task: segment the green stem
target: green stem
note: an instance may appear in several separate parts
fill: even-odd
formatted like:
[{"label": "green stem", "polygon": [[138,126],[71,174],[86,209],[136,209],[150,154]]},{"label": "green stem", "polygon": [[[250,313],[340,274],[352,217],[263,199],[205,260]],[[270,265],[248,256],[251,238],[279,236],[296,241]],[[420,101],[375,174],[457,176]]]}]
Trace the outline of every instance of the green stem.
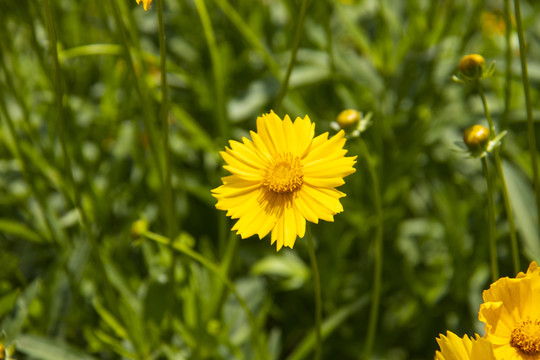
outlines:
[{"label": "green stem", "polygon": [[535,127],[533,117],[532,106],[530,92],[530,85],[528,71],[526,54],[527,52],[522,23],[520,4],[520,0],[514,0],[515,14],[519,44],[521,65],[522,75],[522,79],[525,97],[527,118],[527,128],[529,148],[531,156],[534,186],[536,198],[537,212],[537,221],[540,226],[540,183],[538,171],[537,154],[535,131]]},{"label": "green stem", "polygon": [[43,216],[48,233],[48,240],[55,240],[58,244],[61,240],[55,236],[55,232],[48,215],[45,201],[46,197],[39,192],[35,180],[36,176],[32,176],[28,168],[27,160],[23,154],[19,140],[17,139],[17,135],[13,121],[10,114],[7,110],[6,104],[3,96],[0,96],[0,110],[6,121],[8,128],[9,134],[13,142],[13,153],[19,164],[22,176],[25,181],[29,186],[37,201],[39,209]]},{"label": "green stem", "polygon": [[304,27],[307,9],[307,4],[309,0],[303,0],[301,6],[300,13],[297,25],[293,47],[291,51],[291,56],[287,70],[286,74],[282,82],[279,94],[278,95],[275,108],[278,113],[285,95],[287,91],[289,82],[290,76],[294,67],[298,50]]},{"label": "green stem", "polygon": [[259,333],[259,328],[255,317],[249,308],[249,307],[238,291],[234,283],[223,272],[218,265],[209,260],[199,253],[183,244],[179,242],[172,242],[169,238],[147,231],[140,235],[155,242],[171,247],[198,262],[217,276],[227,287],[236,298],[238,302],[245,312],[252,328],[252,338],[256,346],[260,359],[267,359],[270,358],[262,337]]},{"label": "green stem", "polygon": [[510,7],[510,0],[504,0],[504,14],[506,31],[505,34],[505,60],[506,64],[505,65],[504,108],[500,121],[501,129],[506,129],[508,126],[511,95],[512,82],[511,80],[512,74],[511,70],[512,60],[511,33],[512,33],[511,12]]},{"label": "green stem", "polygon": [[148,96],[148,92],[146,87],[140,76],[135,69],[133,58],[131,54],[128,37],[124,25],[119,7],[116,0],[110,2],[112,8],[117,30],[120,34],[121,42],[124,49],[124,53],[128,68],[132,76],[135,90],[140,100],[141,107],[143,112],[142,117],[144,127],[148,134],[150,150],[155,166],[157,167],[161,183],[164,184],[164,181],[161,160],[158,153],[157,146],[158,142],[155,133],[154,127],[152,121],[153,117],[149,102],[151,101],[151,97]]},{"label": "green stem", "polygon": [[306,227],[306,234],[308,250],[312,269],[314,284],[315,310],[315,323],[316,335],[315,358],[317,360],[321,359],[322,353],[322,334],[321,330],[322,318],[322,299],[321,292],[320,279],[317,262],[314,246],[314,244],[310,229],[308,224]]},{"label": "green stem", "polygon": [[44,0],[45,14],[47,25],[50,53],[53,64],[53,70],[55,94],[55,99],[57,110],[57,132],[64,161],[64,171],[69,183],[71,186],[71,192],[68,196],[75,206],[80,216],[83,226],[87,232],[90,241],[93,242],[93,237],[89,220],[82,206],[81,194],[75,181],[73,175],[70,156],[67,147],[65,132],[65,123],[63,99],[62,72],[59,64],[57,46],[57,40],[52,10],[49,0]]},{"label": "green stem", "polygon": [[216,113],[218,121],[218,125],[222,136],[227,139],[228,129],[228,124],[226,116],[226,111],[224,91],[224,79],[222,63],[214,32],[212,26],[210,18],[204,0],[195,0],[195,4],[202,24],[204,33],[212,61],[212,67],[216,92]]},{"label": "green stem", "polygon": [[[493,151],[497,174],[501,182],[501,189],[503,196],[504,203],[509,225],[509,229],[511,245],[511,249],[514,268],[516,275],[520,270],[520,265],[519,254],[516,231],[512,207],[510,200],[500,155],[500,150],[499,146],[496,146]],[[489,109],[483,89],[479,83],[479,92],[484,106],[484,110],[489,123],[490,123],[490,128],[494,128]],[[496,136],[494,131],[490,131],[490,138],[492,139]]]},{"label": "green stem", "polygon": [[174,196],[172,185],[171,154],[169,146],[169,133],[168,110],[168,86],[167,82],[166,53],[166,42],[163,15],[163,0],[156,0],[156,4],[158,20],[160,59],[161,85],[161,109],[160,113],[162,129],[162,148],[164,156],[164,188],[165,208],[167,224],[167,233],[169,237],[173,237],[175,225]]},{"label": "green stem", "polygon": [[491,273],[492,277],[492,282],[495,282],[499,277],[498,267],[497,260],[497,253],[495,237],[495,211],[493,199],[493,187],[490,177],[489,177],[487,159],[484,155],[481,159],[484,177],[485,177],[487,186],[488,208],[489,234],[490,260]]},{"label": "green stem", "polygon": [[510,201],[509,195],[500,156],[500,150],[497,146],[493,151],[497,174],[501,182],[502,192],[509,225],[509,229],[511,244],[511,249],[514,268],[515,274],[519,273],[521,269],[520,265],[518,244],[517,240],[516,231],[512,207]]},{"label": "green stem", "polygon": [[[158,29],[160,56],[161,90],[161,108],[160,113],[161,123],[162,147],[164,162],[164,172],[163,177],[164,181],[163,202],[166,225],[166,232],[168,237],[173,238],[176,234],[174,198],[174,194],[172,186],[171,153],[169,143],[168,101],[167,67],[166,66],[167,54],[165,28],[163,18],[163,0],[156,0],[156,4],[158,21]],[[174,282],[176,263],[176,253],[171,246],[171,260],[169,272],[170,284],[170,289],[168,305],[168,309],[172,312],[174,306],[175,288]],[[168,316],[168,327],[172,330],[172,322],[173,316]]]},{"label": "green stem", "polygon": [[373,289],[370,315],[368,327],[368,332],[364,352],[364,359],[370,359],[377,329],[377,324],[379,316],[382,277],[383,257],[383,227],[384,223],[383,216],[382,200],[381,196],[380,185],[375,167],[374,159],[371,156],[364,141],[360,137],[359,141],[362,153],[367,165],[373,187],[374,201],[376,210],[377,224],[375,239],[375,255],[373,281],[374,282]]},{"label": "green stem", "polygon": [[272,73],[277,79],[281,79],[281,69],[278,63],[274,59],[267,46],[265,46],[257,35],[253,31],[247,23],[244,17],[237,12],[235,7],[230,4],[228,0],[214,0],[224,14],[233,24],[244,37],[251,46],[259,52],[267,66]]},{"label": "green stem", "polygon": [[485,114],[489,125],[489,129],[490,133],[489,135],[489,139],[492,140],[496,137],[496,134],[494,125],[489,109],[486,97],[484,92],[483,87],[480,81],[478,81],[477,84],[477,88],[479,92],[482,101]]}]

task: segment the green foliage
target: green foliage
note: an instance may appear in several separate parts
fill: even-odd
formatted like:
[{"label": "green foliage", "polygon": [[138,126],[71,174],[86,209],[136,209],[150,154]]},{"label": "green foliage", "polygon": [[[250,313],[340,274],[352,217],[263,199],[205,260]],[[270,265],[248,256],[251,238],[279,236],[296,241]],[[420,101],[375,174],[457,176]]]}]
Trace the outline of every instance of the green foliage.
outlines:
[{"label": "green foliage", "polygon": [[[164,196],[160,72],[157,8],[155,1],[147,13],[132,0],[90,1],[49,0],[58,44],[49,43],[47,1],[2,1],[0,21],[0,327],[7,345],[16,345],[15,359],[311,359],[315,343],[312,275],[305,241],[299,238],[293,251],[285,248],[276,254],[268,239],[238,239],[230,230],[232,223],[216,210],[210,190],[218,185],[224,173],[219,153],[230,139],[239,140],[255,127],[256,116],[273,109],[290,59],[300,1],[164,1],[164,16],[167,46],[168,115],[174,212],[168,212]],[[517,226],[522,265],[540,259],[540,240],[534,196],[517,41],[512,28],[510,83],[506,84],[505,35],[501,31],[503,1],[341,1],[309,1],[304,29],[287,92],[278,115],[311,116],[318,133],[331,130],[330,123],[347,107],[371,114],[373,124],[362,135],[379,177],[384,213],[384,248],[381,305],[373,358],[420,359],[433,357],[436,336],[448,329],[461,334],[483,331],[476,318],[482,290],[489,287],[487,194],[479,160],[470,159],[455,145],[464,129],[476,123],[486,124],[481,101],[474,88],[451,82],[460,59],[468,53],[481,53],[489,64],[496,62],[493,76],[483,82],[497,130],[507,130],[501,152]],[[335,221],[312,226],[321,277],[323,304],[323,358],[360,358],[365,344],[373,283],[374,244],[377,222],[372,185],[366,159],[359,156],[356,170],[340,189],[348,195],[342,201],[345,210]],[[535,116],[539,115],[540,48],[535,40],[540,36],[540,5],[537,1],[522,2]],[[497,238],[501,276],[513,275],[507,220],[499,188],[495,195]],[[131,224],[144,217],[152,233],[167,235],[170,220],[174,222],[173,244],[132,237]],[[358,139],[348,140],[349,155],[362,154]],[[52,54],[57,49],[60,73],[55,71]],[[505,106],[505,90],[512,90]],[[54,87],[59,74],[61,89]]]}]

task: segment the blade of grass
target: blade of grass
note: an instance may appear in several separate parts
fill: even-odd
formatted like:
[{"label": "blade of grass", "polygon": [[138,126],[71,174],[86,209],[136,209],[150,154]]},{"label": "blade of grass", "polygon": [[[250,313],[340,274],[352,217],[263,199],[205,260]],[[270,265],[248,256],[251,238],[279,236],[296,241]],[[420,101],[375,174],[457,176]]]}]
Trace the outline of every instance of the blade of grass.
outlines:
[{"label": "blade of grass", "polygon": [[527,52],[522,23],[521,15],[520,0],[514,0],[515,17],[519,42],[520,56],[522,75],[522,81],[524,90],[527,116],[527,128],[529,148],[531,159],[533,175],[533,179],[536,198],[537,212],[537,221],[540,226],[540,183],[538,171],[537,154],[535,127],[533,118],[532,105],[530,91],[530,84],[527,63]]}]

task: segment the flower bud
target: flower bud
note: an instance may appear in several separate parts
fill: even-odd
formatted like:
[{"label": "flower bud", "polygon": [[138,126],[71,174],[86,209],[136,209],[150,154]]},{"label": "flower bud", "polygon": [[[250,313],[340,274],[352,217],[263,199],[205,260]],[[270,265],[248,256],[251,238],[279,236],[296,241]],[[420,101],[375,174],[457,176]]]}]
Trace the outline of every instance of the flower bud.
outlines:
[{"label": "flower bud", "polygon": [[133,239],[137,239],[143,235],[148,229],[148,224],[147,220],[143,219],[139,219],[133,223],[130,230],[130,234],[132,238]]},{"label": "flower bud", "polygon": [[362,118],[362,114],[358,111],[353,109],[348,109],[343,111],[339,114],[337,118],[337,122],[339,125],[341,129],[348,130],[356,128]]},{"label": "flower bud", "polygon": [[475,54],[470,54],[472,55],[467,55],[462,58],[459,64],[459,70],[466,76],[470,78],[474,78],[478,79],[482,77],[486,68],[485,59],[481,55]]},{"label": "flower bud", "polygon": [[473,125],[465,130],[463,133],[463,139],[465,144],[470,151],[473,156],[476,156],[482,153],[487,149],[490,139],[490,134],[489,130],[485,127],[481,125]]}]

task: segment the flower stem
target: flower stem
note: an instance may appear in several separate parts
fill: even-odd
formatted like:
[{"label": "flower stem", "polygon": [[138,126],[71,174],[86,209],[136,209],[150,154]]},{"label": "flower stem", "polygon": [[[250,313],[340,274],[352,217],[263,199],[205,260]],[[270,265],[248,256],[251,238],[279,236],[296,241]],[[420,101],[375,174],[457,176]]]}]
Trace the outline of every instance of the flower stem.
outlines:
[{"label": "flower stem", "polygon": [[49,0],[44,0],[45,14],[47,25],[50,54],[52,59],[56,105],[57,109],[57,133],[60,144],[62,154],[64,161],[64,171],[71,188],[67,195],[75,206],[80,216],[82,224],[87,233],[88,238],[91,244],[94,245],[94,240],[90,222],[82,206],[81,194],[75,181],[73,175],[70,156],[67,146],[65,131],[65,118],[64,113],[62,75],[58,57],[57,40],[54,24],[54,20],[50,2]]},{"label": "flower stem", "polygon": [[532,106],[530,92],[530,86],[527,63],[526,52],[527,52],[522,23],[520,5],[520,0],[514,0],[515,14],[519,44],[521,65],[522,75],[522,79],[525,97],[527,118],[527,128],[529,147],[531,158],[534,186],[536,198],[537,212],[537,221],[540,226],[540,183],[538,171],[537,152],[535,132],[535,128],[533,118]]},{"label": "flower stem", "polygon": [[168,102],[168,87],[167,80],[166,57],[166,42],[163,15],[163,0],[156,0],[156,4],[158,21],[159,43],[160,55],[161,89],[161,109],[160,114],[162,129],[162,147],[164,158],[164,172],[163,176],[164,180],[164,203],[167,231],[167,235],[173,238],[175,225],[174,193],[172,187],[171,154],[169,144]]},{"label": "flower stem", "polygon": [[314,284],[314,293],[316,309],[315,310],[315,326],[316,334],[315,359],[317,360],[321,359],[322,353],[322,331],[321,333],[322,325],[322,299],[321,292],[320,279],[314,245],[313,239],[311,233],[310,228],[308,225],[306,228],[306,234],[308,250],[312,269]]},{"label": "flower stem", "polygon": [[511,19],[510,0],[504,0],[505,28],[506,26],[505,39],[505,63],[505,81],[504,90],[505,88],[504,97],[504,109],[500,121],[500,125],[501,129],[506,129],[508,126],[510,103],[512,91],[512,75],[511,71],[512,61],[512,51],[511,42],[512,24]]},{"label": "flower stem", "polygon": [[144,128],[148,134],[150,151],[152,156],[160,178],[160,183],[164,183],[161,160],[157,148],[158,141],[156,135],[153,122],[153,112],[151,108],[151,102],[145,82],[144,82],[136,71],[133,57],[131,53],[129,41],[119,5],[116,0],[110,2],[112,8],[117,30],[119,32],[121,43],[124,49],[124,53],[129,72],[130,72],[133,78],[133,84],[136,92],[139,98],[142,110],[142,117]]},{"label": "flower stem", "polygon": [[477,88],[480,95],[482,101],[485,114],[489,125],[489,129],[490,133],[489,136],[490,140],[493,140],[496,136],[496,134],[493,121],[490,113],[487,101],[483,87],[480,81],[479,81],[475,84],[477,84]]},{"label": "flower stem", "polygon": [[481,159],[484,177],[485,177],[487,186],[488,208],[489,234],[490,260],[491,273],[492,277],[492,282],[496,281],[499,277],[498,267],[497,260],[497,252],[495,238],[495,212],[493,198],[493,188],[491,180],[489,176],[488,170],[487,157],[483,156]]},{"label": "flower stem", "polygon": [[[499,177],[501,184],[501,190],[503,195],[503,199],[508,220],[511,245],[511,249],[514,268],[516,275],[520,270],[519,252],[518,248],[516,230],[513,213],[503,169],[500,154],[500,149],[498,145],[493,149],[494,161],[496,166],[497,176]],[[478,88],[484,107],[485,114],[490,124],[490,138],[493,139],[496,135],[493,129],[493,124],[487,102],[482,86],[479,84]]]},{"label": "flower stem", "polygon": [[220,54],[209,14],[204,0],[195,0],[195,4],[202,24],[204,33],[208,46],[212,62],[212,68],[216,94],[216,115],[221,135],[226,139],[228,136],[228,123],[226,115],[227,113],[225,102],[225,95],[224,74],[222,62],[220,58]]},{"label": "flower stem", "polygon": [[372,298],[368,330],[364,352],[364,359],[370,359],[377,329],[377,324],[379,316],[382,277],[383,257],[383,226],[384,222],[383,217],[382,201],[380,189],[380,185],[375,167],[374,159],[372,158],[364,141],[361,137],[359,141],[363,157],[366,161],[373,188],[374,200],[376,210],[377,224],[375,239],[375,251]]},{"label": "flower stem", "polygon": [[290,77],[293,68],[295,64],[296,57],[298,50],[301,37],[303,32],[305,20],[307,9],[307,4],[309,0],[303,0],[301,6],[300,13],[297,25],[293,47],[291,51],[291,57],[288,66],[286,74],[281,85],[280,91],[278,95],[275,108],[276,112],[279,112],[285,95],[287,91]]},{"label": "flower stem", "polygon": [[170,246],[181,253],[198,262],[218,277],[227,287],[235,297],[242,308],[245,312],[252,329],[252,339],[254,342],[259,353],[259,359],[270,359],[262,338],[259,334],[259,328],[255,317],[246,302],[238,291],[235,285],[220,268],[219,266],[199,253],[184,244],[180,242],[174,242],[166,237],[146,230],[141,236],[148,239],[167,246]]},{"label": "flower stem", "polygon": [[[163,0],[156,0],[160,57],[161,91],[161,107],[160,111],[161,125],[161,142],[164,162],[163,185],[163,206],[165,218],[166,233],[171,239],[175,236],[177,228],[175,220],[175,210],[174,201],[175,195],[172,186],[171,153],[169,143],[168,99],[168,90],[166,60],[167,60],[166,50],[166,41],[163,17]],[[175,286],[174,282],[176,263],[176,254],[171,244],[171,261],[169,270],[170,288],[167,304],[168,309],[173,312],[175,296]],[[167,321],[168,328],[172,330],[172,321],[173,317],[169,316]]]}]

